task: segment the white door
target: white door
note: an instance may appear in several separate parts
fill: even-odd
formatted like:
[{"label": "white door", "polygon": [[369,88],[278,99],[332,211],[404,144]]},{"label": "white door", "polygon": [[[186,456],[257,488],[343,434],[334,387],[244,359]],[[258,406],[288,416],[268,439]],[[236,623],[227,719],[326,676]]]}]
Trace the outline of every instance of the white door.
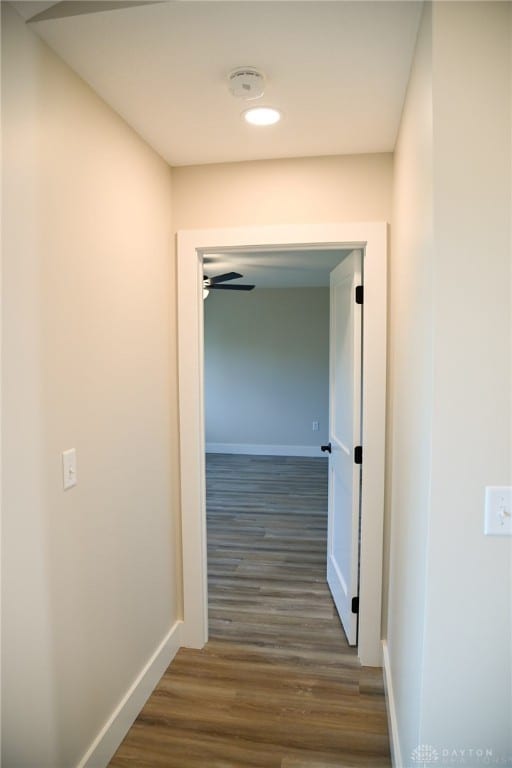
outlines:
[{"label": "white door", "polygon": [[359,544],[359,520],[361,469],[359,450],[361,434],[361,374],[362,305],[356,302],[356,288],[362,281],[362,251],[352,251],[330,274],[330,426],[329,435],[331,452],[329,456],[328,529],[327,580],[350,646],[357,644],[357,607],[352,598],[358,598]]}]

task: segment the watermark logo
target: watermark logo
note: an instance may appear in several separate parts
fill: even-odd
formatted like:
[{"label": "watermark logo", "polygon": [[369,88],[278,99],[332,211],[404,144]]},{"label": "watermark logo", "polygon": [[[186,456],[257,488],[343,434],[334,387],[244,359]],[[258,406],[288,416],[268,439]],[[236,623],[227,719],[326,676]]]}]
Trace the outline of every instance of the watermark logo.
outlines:
[{"label": "watermark logo", "polygon": [[502,756],[495,755],[492,748],[479,748],[475,747],[453,748],[444,747],[439,746],[435,747],[430,744],[420,744],[411,752],[411,759],[415,766],[426,768],[436,765],[436,768],[443,766],[478,766],[483,765],[492,766],[512,766],[512,757],[506,758]]},{"label": "watermark logo", "polygon": [[439,761],[439,753],[432,745],[426,744],[420,744],[412,751],[411,757],[413,762],[424,765],[430,765]]}]

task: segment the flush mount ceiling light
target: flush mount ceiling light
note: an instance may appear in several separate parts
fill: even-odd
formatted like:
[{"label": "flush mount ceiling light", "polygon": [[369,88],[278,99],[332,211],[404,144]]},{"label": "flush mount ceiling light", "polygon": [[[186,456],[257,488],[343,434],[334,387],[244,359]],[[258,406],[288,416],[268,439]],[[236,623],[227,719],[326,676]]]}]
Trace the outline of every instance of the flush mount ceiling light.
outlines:
[{"label": "flush mount ceiling light", "polygon": [[277,109],[269,107],[255,107],[246,110],[243,114],[245,120],[252,125],[259,126],[268,126],[277,123],[281,118],[281,114]]}]

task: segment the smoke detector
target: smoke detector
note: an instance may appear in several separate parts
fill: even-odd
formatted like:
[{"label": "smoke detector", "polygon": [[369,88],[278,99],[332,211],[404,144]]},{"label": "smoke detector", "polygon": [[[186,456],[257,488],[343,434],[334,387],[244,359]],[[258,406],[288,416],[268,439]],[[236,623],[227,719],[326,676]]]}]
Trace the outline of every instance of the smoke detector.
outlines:
[{"label": "smoke detector", "polygon": [[253,67],[239,67],[231,72],[228,77],[229,89],[233,96],[247,101],[256,99],[262,96],[264,92],[265,80],[264,74]]}]

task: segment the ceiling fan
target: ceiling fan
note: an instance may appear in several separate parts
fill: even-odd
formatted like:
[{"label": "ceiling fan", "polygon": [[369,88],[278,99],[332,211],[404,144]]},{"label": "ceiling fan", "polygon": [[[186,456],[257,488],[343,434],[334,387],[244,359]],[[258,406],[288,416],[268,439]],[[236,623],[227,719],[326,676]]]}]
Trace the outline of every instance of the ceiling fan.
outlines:
[{"label": "ceiling fan", "polygon": [[205,275],[203,277],[203,286],[204,296],[206,297],[208,291],[213,289],[220,290],[228,290],[249,291],[254,289],[256,285],[246,284],[242,284],[226,285],[227,282],[233,280],[244,277],[242,274],[235,272],[230,272],[212,277]]}]

